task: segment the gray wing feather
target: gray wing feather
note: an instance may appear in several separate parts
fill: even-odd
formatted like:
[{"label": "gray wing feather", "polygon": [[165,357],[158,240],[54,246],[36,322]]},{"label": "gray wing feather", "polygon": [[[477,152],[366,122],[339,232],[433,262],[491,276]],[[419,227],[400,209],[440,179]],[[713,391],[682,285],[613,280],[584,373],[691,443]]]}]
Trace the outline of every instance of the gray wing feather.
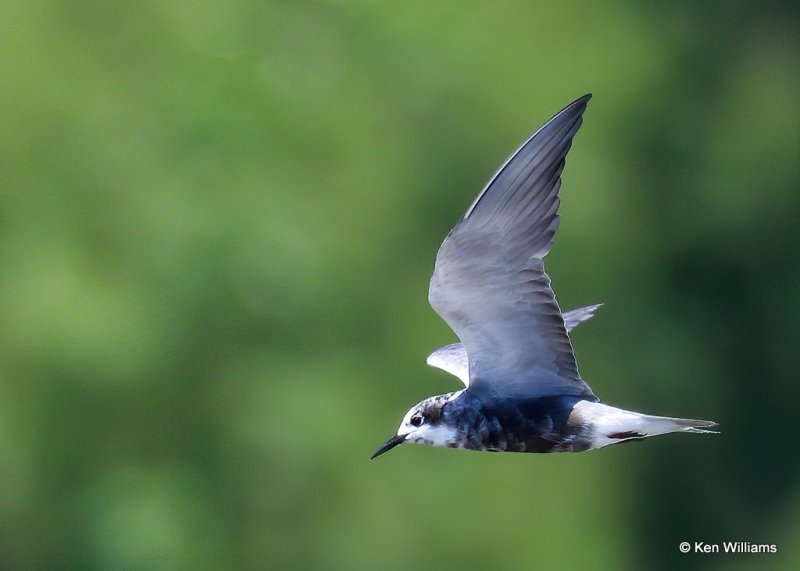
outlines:
[{"label": "gray wing feather", "polygon": [[569,311],[563,314],[563,317],[566,330],[569,333],[581,323],[593,317],[595,313],[603,304],[596,304],[579,308]]},{"label": "gray wing feather", "polygon": [[569,395],[594,397],[588,385],[580,378],[565,324],[541,261],[550,249],[558,224],[560,177],[571,142],[580,126],[589,95],[573,102],[549,121],[523,144],[500,169],[445,240],[438,253],[429,292],[430,303],[458,335],[469,355],[470,391],[486,391],[499,397],[527,397]]},{"label": "gray wing feather", "polygon": [[[427,364],[445,371],[459,378],[465,387],[469,387],[469,366],[467,352],[462,343],[455,343],[440,348],[430,354],[427,359]],[[572,310],[563,314],[565,328],[568,333],[581,323],[593,317],[595,312],[603,304],[597,304]]]}]

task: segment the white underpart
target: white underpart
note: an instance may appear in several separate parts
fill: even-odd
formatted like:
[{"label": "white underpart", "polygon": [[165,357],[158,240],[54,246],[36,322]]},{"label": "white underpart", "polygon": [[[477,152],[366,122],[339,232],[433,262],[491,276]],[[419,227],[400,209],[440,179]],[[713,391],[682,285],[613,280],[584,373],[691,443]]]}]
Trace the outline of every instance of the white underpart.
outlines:
[{"label": "white underpart", "polygon": [[592,449],[600,448],[610,444],[620,443],[621,439],[617,438],[609,438],[609,435],[630,432],[638,433],[643,437],[653,436],[675,432],[688,432],[711,433],[715,432],[702,428],[716,425],[707,421],[664,417],[648,415],[624,410],[596,402],[580,401],[573,408],[573,414],[577,413],[582,421],[593,427]]},{"label": "white underpart", "polygon": [[619,439],[608,438],[609,434],[619,433],[632,431],[637,432],[643,431],[641,415],[599,403],[587,401],[579,401],[572,410],[580,414],[581,419],[593,428],[592,449],[599,448],[611,444],[619,442]]},{"label": "white underpart", "polygon": [[425,444],[437,447],[445,447],[453,444],[457,442],[457,432],[451,427],[440,424],[434,426],[424,425],[416,429],[407,437],[406,442],[411,443],[418,443]]}]

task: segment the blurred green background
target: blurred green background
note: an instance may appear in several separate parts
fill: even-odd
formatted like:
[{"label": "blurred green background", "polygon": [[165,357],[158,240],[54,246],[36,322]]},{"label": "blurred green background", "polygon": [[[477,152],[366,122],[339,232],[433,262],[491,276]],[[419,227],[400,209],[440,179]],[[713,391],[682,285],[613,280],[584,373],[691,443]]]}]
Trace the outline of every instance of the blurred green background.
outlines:
[{"label": "blurred green background", "polygon": [[[204,570],[653,569],[797,569],[800,565],[800,503],[797,366],[800,314],[800,232],[798,11],[794,2],[431,3],[192,1],[3,1],[0,13],[0,162],[0,569]],[[575,455],[497,455],[405,446],[371,463],[366,459],[395,429],[406,409],[425,396],[457,389],[458,381],[424,365],[426,354],[455,337],[426,304],[428,282],[437,246],[497,166],[534,129],[569,101],[589,91],[595,93],[564,174],[561,230],[547,265],[563,308],[605,301],[599,315],[573,335],[582,373],[603,400],[643,412],[720,420],[722,437],[674,436]],[[681,541],[776,543],[777,555],[681,555],[676,546]]]}]

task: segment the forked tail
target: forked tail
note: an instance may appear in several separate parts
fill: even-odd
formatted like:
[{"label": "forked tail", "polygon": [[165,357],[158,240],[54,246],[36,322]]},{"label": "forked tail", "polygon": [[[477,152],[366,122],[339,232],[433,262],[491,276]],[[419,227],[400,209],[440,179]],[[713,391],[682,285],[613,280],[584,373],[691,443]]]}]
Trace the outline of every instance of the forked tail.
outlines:
[{"label": "forked tail", "polygon": [[630,437],[640,438],[678,432],[709,434],[719,434],[719,431],[711,430],[719,425],[715,422],[706,420],[676,418],[647,415],[641,414],[640,417],[637,430],[640,434]]},{"label": "forked tail", "polygon": [[645,416],[645,419],[655,425],[663,425],[669,429],[656,434],[662,434],[672,432],[682,432],[712,434],[719,434],[719,430],[709,430],[718,426],[719,424],[713,421],[692,419],[649,416]]},{"label": "forked tail", "polygon": [[632,440],[636,440],[664,434],[682,432],[708,434],[719,434],[713,429],[719,425],[715,422],[704,420],[677,418],[648,415],[616,408],[597,402],[583,401],[575,405],[573,412],[576,416],[576,421],[583,422],[592,427],[591,448],[598,448],[611,444]]}]

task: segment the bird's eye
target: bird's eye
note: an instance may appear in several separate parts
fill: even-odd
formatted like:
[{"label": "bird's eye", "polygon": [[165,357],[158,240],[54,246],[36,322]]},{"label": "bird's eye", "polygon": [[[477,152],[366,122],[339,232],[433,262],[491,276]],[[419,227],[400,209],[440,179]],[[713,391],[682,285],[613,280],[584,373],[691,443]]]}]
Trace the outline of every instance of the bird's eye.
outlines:
[{"label": "bird's eye", "polygon": [[410,421],[411,425],[415,427],[419,427],[423,424],[423,420],[422,416],[416,415],[411,417]]}]

